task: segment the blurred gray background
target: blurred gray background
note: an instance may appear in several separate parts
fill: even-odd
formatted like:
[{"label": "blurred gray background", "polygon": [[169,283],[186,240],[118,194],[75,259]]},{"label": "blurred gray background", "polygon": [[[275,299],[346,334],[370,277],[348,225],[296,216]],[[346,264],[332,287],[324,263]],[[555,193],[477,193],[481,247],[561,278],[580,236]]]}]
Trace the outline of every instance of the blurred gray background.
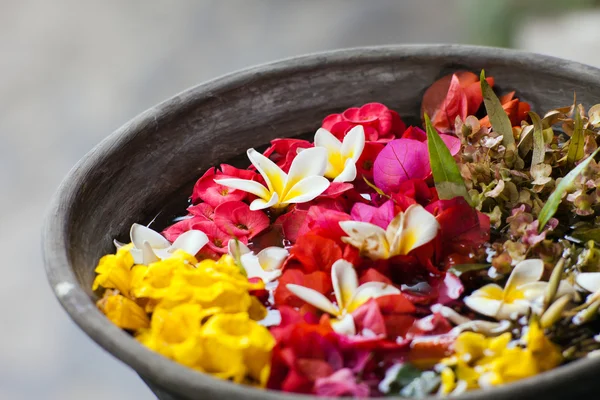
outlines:
[{"label": "blurred gray background", "polygon": [[514,47],[563,57],[599,66],[600,13],[594,0],[485,1],[481,0],[322,0],[288,1],[278,0],[170,0],[107,0],[92,2],[81,0],[0,0],[0,190],[0,254],[3,261],[0,288],[0,399],[103,399],[154,399],[152,394],[132,371],[106,353],[74,326],[55,300],[47,284],[41,260],[39,229],[47,202],[65,174],[96,143],[136,114],[192,85],[244,67],[304,53],[344,47],[398,43],[464,43]]}]

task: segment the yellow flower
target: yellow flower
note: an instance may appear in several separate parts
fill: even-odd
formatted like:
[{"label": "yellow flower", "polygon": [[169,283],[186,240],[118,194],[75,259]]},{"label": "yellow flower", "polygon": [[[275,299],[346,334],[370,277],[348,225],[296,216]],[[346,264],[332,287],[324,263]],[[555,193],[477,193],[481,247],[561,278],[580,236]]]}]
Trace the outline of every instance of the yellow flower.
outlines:
[{"label": "yellow flower", "polygon": [[106,316],[110,320],[116,325],[123,329],[136,330],[146,328],[149,326],[150,320],[147,314],[137,303],[130,299],[119,294],[114,291],[109,290],[105,292],[105,296],[96,303],[98,307]]},{"label": "yellow flower", "polygon": [[100,260],[95,270],[97,275],[93,283],[92,290],[96,290],[101,286],[107,289],[116,289],[125,296],[131,297],[130,291],[131,269],[134,263],[133,258],[129,251],[131,245],[127,245],[119,249],[116,254],[111,254],[103,256]]},{"label": "yellow flower", "polygon": [[461,333],[457,338],[454,346],[455,354],[441,361],[446,367],[442,373],[442,393],[448,394],[462,390],[466,390],[499,385],[508,383],[533,376],[556,367],[561,363],[562,358],[557,346],[546,338],[538,322],[532,321],[520,344],[515,343],[509,347],[512,337],[509,332],[493,338],[487,338],[481,334],[470,332]]},{"label": "yellow flower", "polygon": [[258,382],[263,388],[266,384],[270,371],[270,365],[271,351],[275,344],[275,340],[267,329],[249,318],[246,312],[235,314],[218,314],[211,317],[202,328],[201,334],[204,345],[204,353],[201,363],[204,370],[224,379],[231,379],[238,383],[243,382],[246,376]]}]

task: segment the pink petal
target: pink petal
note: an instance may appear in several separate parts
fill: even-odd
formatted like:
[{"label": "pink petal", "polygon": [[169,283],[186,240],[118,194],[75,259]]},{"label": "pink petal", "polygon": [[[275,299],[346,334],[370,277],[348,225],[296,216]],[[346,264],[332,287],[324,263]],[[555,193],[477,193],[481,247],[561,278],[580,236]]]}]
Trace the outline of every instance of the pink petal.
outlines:
[{"label": "pink petal", "polygon": [[230,201],[220,205],[215,209],[214,218],[215,223],[218,228],[232,237],[240,237],[244,236],[251,238],[266,229],[269,225],[269,219],[265,213],[259,210],[255,211],[251,211],[248,205],[240,201]]},{"label": "pink petal", "polygon": [[464,291],[464,287],[460,279],[454,275],[450,273],[446,273],[444,280],[440,282],[439,286],[437,288],[438,292],[438,296],[437,302],[441,304],[448,304],[457,299],[461,296]]},{"label": "pink petal", "polygon": [[410,179],[424,179],[428,177],[431,172],[429,161],[428,149],[426,144],[412,139],[397,139],[388,143],[384,149],[379,154],[375,160],[373,171],[374,180],[377,187],[387,193],[396,192],[400,186],[401,183]]},{"label": "pink petal", "polygon": [[317,378],[314,386],[315,394],[319,396],[336,397],[346,396],[356,398],[365,398],[369,396],[369,386],[365,383],[358,383],[356,378],[351,370],[347,368],[343,368],[324,378]]},{"label": "pink petal", "polygon": [[389,200],[379,207],[370,206],[370,205],[362,203],[355,203],[351,211],[351,216],[353,220],[371,223],[380,227],[386,229],[389,224],[394,217],[394,201]]},{"label": "pink petal", "polygon": [[166,228],[162,233],[165,238],[171,242],[173,242],[182,234],[190,230],[195,229],[196,224],[200,222],[206,221],[206,218],[194,216],[194,217],[182,220]]},{"label": "pink petal", "polygon": [[188,207],[187,211],[188,211],[190,215],[196,216],[199,217],[203,217],[207,220],[213,220],[214,214],[214,208],[207,203],[199,203],[199,204]]},{"label": "pink petal", "polygon": [[364,304],[357,308],[352,314],[356,327],[357,334],[360,334],[365,328],[377,335],[381,335],[385,336],[387,335],[384,318],[375,299],[370,299]]},{"label": "pink petal", "polygon": [[427,136],[425,131],[418,127],[412,126],[411,126],[406,129],[407,130],[403,133],[402,138],[408,139],[412,139],[417,140],[421,142],[425,142],[427,140]]}]

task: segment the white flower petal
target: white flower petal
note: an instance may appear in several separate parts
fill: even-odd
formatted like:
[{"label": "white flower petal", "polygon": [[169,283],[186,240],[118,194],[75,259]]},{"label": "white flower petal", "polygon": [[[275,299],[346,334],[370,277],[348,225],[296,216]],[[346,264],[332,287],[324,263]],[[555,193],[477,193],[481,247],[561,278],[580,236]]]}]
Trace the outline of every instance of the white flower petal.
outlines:
[{"label": "white flower petal", "polygon": [[142,255],[142,264],[147,265],[161,260],[159,258],[156,254],[148,241],[144,241],[141,249]]},{"label": "white flower petal", "polygon": [[495,318],[499,320],[505,319],[509,319],[520,316],[525,315],[529,313],[529,309],[532,307],[532,303],[526,300],[517,300],[511,303],[502,303]]},{"label": "white flower petal", "polygon": [[464,298],[464,303],[470,308],[475,311],[479,313],[490,317],[494,317],[497,315],[500,308],[502,304],[501,300],[492,299],[484,297],[472,295]]},{"label": "white flower petal", "polygon": [[591,273],[581,273],[577,275],[576,279],[576,283],[581,287],[587,291],[593,293],[600,290],[600,272],[595,272]]},{"label": "white flower petal", "polygon": [[253,194],[257,196],[262,199],[268,199],[272,196],[268,189],[258,182],[254,181],[236,178],[226,178],[224,179],[215,179],[214,182],[218,184],[223,186]]},{"label": "white flower petal", "polygon": [[345,307],[350,301],[354,293],[358,287],[358,278],[353,266],[351,263],[343,259],[339,259],[332,265],[331,276],[332,284],[339,309],[344,309]]},{"label": "white flower petal", "polygon": [[344,169],[338,176],[333,179],[333,182],[351,182],[355,180],[357,175],[357,171],[355,161],[351,159],[347,159],[345,163]]},{"label": "white flower petal", "polygon": [[386,259],[389,255],[389,247],[388,242],[386,239],[386,232],[380,227],[371,223],[356,221],[342,221],[338,223],[342,229],[348,236],[341,239],[346,243],[348,243],[357,248],[372,259]]},{"label": "white flower petal", "polygon": [[356,335],[356,328],[353,316],[350,313],[339,319],[331,320],[331,326],[334,331],[339,334],[348,335]]},{"label": "white flower petal", "polygon": [[202,247],[206,245],[209,241],[207,235],[203,232],[199,230],[190,230],[180,235],[173,243],[169,251],[172,252],[179,249],[193,256],[195,256],[199,252]]},{"label": "white flower petal", "polygon": [[281,200],[281,203],[286,204],[307,202],[312,200],[324,192],[329,187],[330,183],[327,179],[321,176],[310,176],[299,181],[286,193],[285,198]]},{"label": "white flower petal", "polygon": [[404,224],[399,247],[392,247],[392,254],[397,255],[406,255],[412,250],[421,246],[431,241],[437,236],[440,226],[435,217],[420,205],[412,205],[405,211]]},{"label": "white flower petal", "polygon": [[124,243],[120,242],[115,239],[114,238],[113,242],[117,250],[121,248],[122,247],[126,246],[126,243]]},{"label": "white flower petal", "polygon": [[388,295],[401,294],[400,290],[393,286],[382,282],[368,282],[359,286],[346,307],[346,312],[351,312],[372,298],[376,298]]},{"label": "white flower petal", "polygon": [[354,163],[358,160],[362,153],[365,145],[365,135],[363,126],[357,125],[348,132],[344,138],[341,148],[341,153],[342,157],[353,160]]},{"label": "white flower petal", "polygon": [[520,262],[515,266],[505,285],[505,293],[508,297],[514,290],[518,290],[519,287],[525,284],[539,281],[543,275],[544,269],[543,261],[539,259],[528,259]]},{"label": "white flower petal", "polygon": [[539,281],[537,282],[532,282],[519,286],[518,291],[524,296],[525,300],[532,302],[544,296],[544,294],[548,285],[548,282]]},{"label": "white flower petal", "polygon": [[473,320],[460,324],[452,330],[456,332],[471,331],[484,334],[488,336],[493,336],[498,335],[507,331],[512,327],[510,321],[504,320],[499,322],[495,322],[479,320]]},{"label": "white flower petal", "polygon": [[319,128],[315,134],[314,139],[314,147],[322,147],[326,149],[328,153],[339,153],[342,148],[342,143],[332,134],[324,128]]},{"label": "white flower petal", "polygon": [[132,242],[137,249],[142,249],[144,242],[148,242],[152,248],[168,248],[172,244],[159,233],[143,225],[135,223],[131,226],[130,233],[130,237]]},{"label": "white flower petal", "polygon": [[252,253],[247,253],[242,255],[240,259],[243,266],[246,272],[247,278],[253,278],[257,277],[263,280],[264,283],[270,282],[278,278],[281,274],[280,270],[269,271],[265,271],[261,265],[258,257]]},{"label": "white flower petal", "polygon": [[280,270],[289,253],[287,249],[279,247],[272,246],[264,249],[260,251],[257,255],[260,264],[263,270],[267,271],[271,271]]},{"label": "white flower petal", "polygon": [[247,155],[251,162],[263,177],[268,187],[271,192],[283,193],[285,183],[288,175],[272,161],[252,148],[247,150]]},{"label": "white flower petal", "polygon": [[133,247],[129,249],[129,251],[133,258],[134,262],[134,264],[144,264],[144,262],[143,253],[141,249],[138,249],[134,247]]},{"label": "white flower petal", "polygon": [[339,311],[337,307],[322,294],[312,289],[304,287],[299,285],[291,284],[287,284],[286,288],[295,295],[307,303],[308,303],[323,311],[333,315],[339,315]]},{"label": "white flower petal", "polygon": [[386,229],[386,238],[389,245],[390,252],[396,256],[400,250],[403,230],[405,225],[404,221],[406,215],[403,211],[394,217]]},{"label": "white flower petal", "polygon": [[320,147],[313,147],[301,151],[293,160],[285,182],[284,188],[282,192],[285,198],[289,198],[291,196],[287,193],[294,190],[295,185],[308,178],[317,176],[322,177],[327,166],[327,149]]},{"label": "white flower petal", "polygon": [[256,199],[251,203],[249,208],[253,211],[265,209],[269,208],[278,204],[279,202],[279,197],[277,193],[274,191],[271,195],[270,200],[266,201],[260,198]]},{"label": "white flower petal", "polygon": [[243,243],[238,240],[229,240],[228,243],[228,254],[235,259],[241,258],[240,257],[245,254],[250,253],[251,253],[251,250]]}]

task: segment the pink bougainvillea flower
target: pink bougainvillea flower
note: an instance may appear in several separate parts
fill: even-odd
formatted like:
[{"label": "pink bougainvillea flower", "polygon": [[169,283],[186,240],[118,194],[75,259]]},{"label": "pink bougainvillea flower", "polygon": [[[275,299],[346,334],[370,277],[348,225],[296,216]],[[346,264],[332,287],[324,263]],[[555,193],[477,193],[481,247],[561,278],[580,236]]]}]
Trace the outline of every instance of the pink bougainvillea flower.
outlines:
[{"label": "pink bougainvillea flower", "polygon": [[368,222],[378,226],[384,229],[386,229],[389,224],[395,216],[394,201],[389,200],[379,207],[370,206],[370,205],[362,203],[356,203],[351,210],[351,218],[356,221]]},{"label": "pink bougainvillea flower", "polygon": [[404,131],[406,127],[398,113],[379,103],[368,103],[359,108],[350,108],[339,114],[333,114],[328,116],[323,120],[322,127],[330,132],[340,140],[355,126],[360,125],[364,128],[366,140],[374,142],[386,142],[400,136]]},{"label": "pink bougainvillea flower", "polygon": [[270,159],[253,149],[247,150],[247,156],[260,173],[266,183],[267,187],[255,181],[235,178],[218,179],[214,181],[220,185],[250,193],[258,197],[250,205],[250,210],[258,210],[272,207],[277,208],[284,208],[291,204],[301,203],[311,201],[322,193],[329,187],[330,183],[324,176],[327,164],[327,151],[323,148],[310,148],[302,151],[295,157],[288,173],[286,173]]},{"label": "pink bougainvillea flower", "polygon": [[314,147],[311,143],[305,140],[289,138],[278,138],[271,141],[271,146],[264,151],[263,155],[269,158],[285,172],[289,172],[290,167],[294,159],[297,155],[300,149],[304,149]]},{"label": "pink bougainvillea flower", "polygon": [[214,207],[213,207],[205,202],[190,206],[187,210],[189,214],[195,217],[203,217],[208,220],[213,220],[214,216]]},{"label": "pink bougainvillea flower", "polygon": [[[431,169],[429,161],[429,155],[426,141],[421,141],[421,136],[415,127],[415,134],[411,134],[412,137],[417,137],[420,139],[414,139],[402,138],[389,142],[376,158],[373,169],[373,177],[376,186],[387,193],[397,192],[401,184],[406,181],[412,179],[422,180],[428,177],[431,173]],[[457,154],[460,150],[460,140],[454,136],[446,135],[440,135],[453,155]]]},{"label": "pink bougainvillea flower", "polygon": [[221,164],[221,171],[214,168],[209,169],[205,173],[195,184],[192,194],[192,202],[197,203],[201,200],[214,207],[227,201],[239,201],[243,200],[247,197],[247,193],[243,191],[234,189],[215,183],[215,178],[235,178],[251,180],[257,180],[258,176],[255,171],[241,170],[226,164]]},{"label": "pink bougainvillea flower", "polygon": [[400,290],[393,286],[379,282],[368,282],[359,286],[358,279],[354,266],[345,260],[339,259],[333,265],[331,269],[331,279],[336,301],[335,305],[328,298],[316,290],[296,284],[286,284],[288,290],[307,303],[326,313],[336,317],[336,319],[331,321],[332,327],[336,332],[343,334],[352,335],[356,335],[356,327],[351,313],[370,299],[395,294],[400,294]]},{"label": "pink bougainvillea flower", "polygon": [[[475,114],[481,105],[483,99],[480,86],[479,76],[469,71],[457,71],[456,73],[447,75],[441,78],[428,88],[423,97],[421,109],[421,116],[426,113],[431,117],[432,125],[441,132],[451,132],[454,128],[454,123],[457,116],[463,120],[469,115]],[[494,83],[493,77],[487,77],[486,80],[492,87]]]},{"label": "pink bougainvillea flower", "polygon": [[268,217],[263,211],[252,211],[247,204],[239,201],[233,201],[220,204],[214,211],[214,221],[217,227],[222,231],[228,234],[232,237],[243,237],[252,238],[269,227],[270,222]]}]

